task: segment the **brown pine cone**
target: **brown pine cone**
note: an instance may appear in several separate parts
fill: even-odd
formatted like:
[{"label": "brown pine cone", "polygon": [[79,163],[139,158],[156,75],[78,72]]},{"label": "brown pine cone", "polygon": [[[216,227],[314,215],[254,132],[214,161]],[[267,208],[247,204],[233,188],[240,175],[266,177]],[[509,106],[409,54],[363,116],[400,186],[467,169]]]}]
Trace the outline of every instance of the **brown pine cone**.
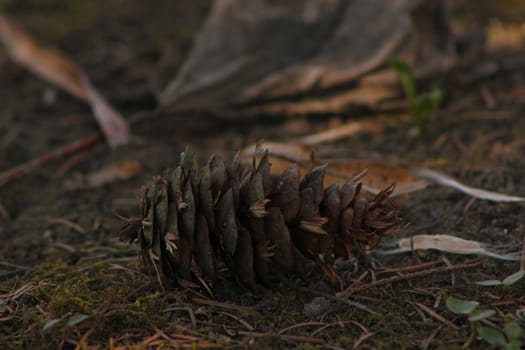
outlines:
[{"label": "brown pine cone", "polygon": [[168,170],[141,190],[141,218],[127,219],[121,231],[121,239],[130,242],[138,241],[141,260],[147,267],[153,267],[161,281],[173,281],[178,285],[194,285],[191,281],[199,280],[214,285],[219,281],[218,265],[222,260],[240,284],[252,289],[259,283],[271,285],[273,272],[292,273],[305,278],[317,264],[333,281],[339,281],[333,265],[337,258],[347,259],[357,252],[374,247],[381,237],[394,233],[399,220],[395,208],[388,199],[393,190],[393,184],[369,200],[361,190],[362,184],[349,182],[341,186],[335,185],[324,188],[325,165],[314,167],[301,179],[299,165],[293,165],[280,176],[272,176],[268,155],[264,154],[257,165],[255,160],[250,168],[241,164],[238,152],[228,166],[213,155],[205,166],[198,168],[196,154],[181,153],[181,163],[173,170]]}]

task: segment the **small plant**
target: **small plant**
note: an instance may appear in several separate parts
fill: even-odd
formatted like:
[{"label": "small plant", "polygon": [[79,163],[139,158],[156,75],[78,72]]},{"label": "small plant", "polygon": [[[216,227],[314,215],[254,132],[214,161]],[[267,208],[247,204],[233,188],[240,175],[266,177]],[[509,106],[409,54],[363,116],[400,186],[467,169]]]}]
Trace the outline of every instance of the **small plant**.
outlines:
[{"label": "small plant", "polygon": [[410,114],[420,129],[425,125],[430,116],[438,111],[443,99],[443,90],[437,86],[433,86],[431,90],[424,93],[420,93],[417,87],[417,83],[414,77],[412,69],[408,64],[403,61],[396,58],[390,58],[390,66],[396,71],[409,107]]},{"label": "small plant", "polygon": [[[82,314],[76,314],[71,316],[65,315],[64,316],[60,318],[52,319],[46,322],[42,328],[42,331],[46,331],[52,328],[56,325],[60,323],[65,322],[66,326],[69,327],[73,327],[79,324],[88,318],[89,318],[89,316]],[[67,317],[67,321],[66,322],[66,317]]]},{"label": "small plant", "polygon": [[469,337],[462,347],[465,349],[469,348],[477,335],[480,338],[492,345],[496,345],[505,350],[516,350],[521,349],[522,344],[521,339],[523,335],[523,328],[514,320],[509,316],[504,316],[504,325],[503,332],[495,328],[483,325],[481,321],[489,318],[495,315],[496,311],[492,309],[482,310],[478,309],[480,302],[464,300],[452,297],[448,297],[446,301],[446,305],[449,310],[456,314],[468,316],[471,330]]},{"label": "small plant", "polygon": [[502,280],[488,280],[477,282],[475,283],[482,286],[503,286],[503,288],[507,288],[519,281],[525,276],[525,270],[522,270],[508,276]]}]

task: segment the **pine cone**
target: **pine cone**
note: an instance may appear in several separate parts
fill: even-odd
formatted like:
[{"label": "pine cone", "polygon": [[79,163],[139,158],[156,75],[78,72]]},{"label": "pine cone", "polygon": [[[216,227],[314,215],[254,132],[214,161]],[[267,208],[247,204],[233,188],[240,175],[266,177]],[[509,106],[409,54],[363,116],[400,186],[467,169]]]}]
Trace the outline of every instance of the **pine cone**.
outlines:
[{"label": "pine cone", "polygon": [[326,165],[314,167],[301,179],[299,165],[294,165],[278,177],[270,175],[271,165],[266,152],[257,165],[254,157],[252,167],[242,166],[238,152],[229,166],[213,155],[204,167],[198,168],[196,155],[183,152],[179,166],[159,176],[141,190],[141,218],[127,219],[121,231],[121,239],[131,242],[138,241],[141,260],[146,266],[153,267],[161,280],[187,286],[197,279],[215,285],[221,280],[217,270],[222,260],[240,284],[252,289],[259,283],[271,285],[273,272],[294,273],[305,279],[317,264],[333,281],[339,281],[333,265],[337,258],[347,259],[363,248],[370,248],[377,244],[381,237],[395,232],[395,227],[399,221],[395,208],[387,199],[393,190],[393,184],[370,200],[361,192],[362,184],[349,182],[341,186],[332,185],[325,189],[323,184]]}]

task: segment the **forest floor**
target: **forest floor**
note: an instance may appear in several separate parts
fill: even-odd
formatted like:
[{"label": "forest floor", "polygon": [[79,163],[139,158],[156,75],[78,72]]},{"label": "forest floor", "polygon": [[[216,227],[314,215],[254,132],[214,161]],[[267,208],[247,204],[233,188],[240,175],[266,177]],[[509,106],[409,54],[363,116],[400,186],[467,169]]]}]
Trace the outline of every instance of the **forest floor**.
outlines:
[{"label": "forest floor", "polygon": [[[134,246],[119,242],[120,219],[115,215],[134,216],[138,214],[138,188],[156,174],[175,165],[186,144],[204,154],[214,153],[228,157],[232,151],[260,140],[282,140],[327,128],[336,117],[231,119],[227,122],[209,115],[192,115],[152,118],[132,126],[132,143],[112,151],[103,143],[70,158],[33,170],[29,175],[0,186],[0,344],[2,349],[53,349],[208,347],[273,348],[460,349],[474,330],[466,317],[449,312],[444,302],[448,296],[480,302],[480,308],[497,310],[488,325],[501,330],[511,322],[523,323],[525,315],[525,284],[523,280],[507,288],[477,286],[476,281],[503,278],[519,270],[519,262],[507,262],[485,257],[446,254],[432,251],[378,258],[378,263],[389,269],[407,267],[433,261],[436,272],[417,279],[406,274],[399,281],[362,290],[345,299],[333,298],[338,289],[320,280],[283,282],[273,290],[246,291],[233,286],[223,300],[217,301],[190,290],[162,290],[156,278],[142,273]],[[439,81],[447,97],[440,111],[418,131],[412,120],[397,112],[382,116],[383,132],[354,135],[337,143],[338,156],[379,161],[400,166],[432,166],[472,186],[525,197],[525,47],[486,53],[461,74],[470,78],[468,83],[446,78]],[[209,1],[187,2],[157,1],[157,7],[133,0],[123,2],[59,1],[35,1],[32,9],[15,1],[4,1],[9,14],[41,40],[66,51],[83,67],[103,95],[126,117],[155,107],[155,96],[175,72],[207,13]],[[98,131],[89,107],[0,56],[0,172]],[[519,203],[496,203],[475,199],[453,190],[435,186],[396,199],[405,224],[401,234],[450,234],[495,245],[522,246],[525,232],[525,206]],[[96,187],[86,185],[86,178],[105,167],[126,162],[140,165],[140,175]],[[351,274],[354,279],[368,271],[365,281],[370,284],[371,268],[364,262]],[[369,114],[337,116],[339,122],[377,117]],[[475,265],[440,274],[438,267],[471,263]],[[487,342],[473,338],[472,348],[491,348]],[[484,67],[499,67],[487,75]],[[375,278],[383,277],[378,269]]]}]

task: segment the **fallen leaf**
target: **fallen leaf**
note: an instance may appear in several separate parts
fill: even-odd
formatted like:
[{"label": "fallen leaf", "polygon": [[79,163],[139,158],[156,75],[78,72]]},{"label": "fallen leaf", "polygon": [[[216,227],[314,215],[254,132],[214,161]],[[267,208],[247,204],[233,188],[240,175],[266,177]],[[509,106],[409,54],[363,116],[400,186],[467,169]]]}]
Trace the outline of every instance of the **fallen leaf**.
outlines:
[{"label": "fallen leaf", "polygon": [[[309,161],[311,156],[312,148],[308,146],[296,143],[269,142],[266,141],[248,146],[241,151],[241,156],[250,163],[253,156],[255,155],[258,148],[264,151],[268,151],[269,155],[275,156],[288,161],[301,163],[305,163]],[[277,167],[272,163],[272,171]],[[278,166],[277,173],[281,170]]]},{"label": "fallen leaf", "polygon": [[314,134],[304,136],[295,140],[294,143],[306,145],[314,145],[326,142],[333,141],[353,135],[360,132],[375,133],[380,133],[383,129],[383,125],[376,119],[371,120],[361,121],[352,121],[336,127]]},{"label": "fallen leaf", "polygon": [[241,153],[244,162],[250,162],[257,147],[268,152],[273,174],[279,174],[283,172],[296,162],[299,166],[303,175],[312,165],[312,159],[317,165],[325,163],[329,165],[327,169],[324,184],[328,186],[335,183],[343,183],[351,180],[358,174],[366,170],[366,175],[358,180],[364,184],[363,188],[374,195],[394,183],[396,187],[393,196],[415,192],[422,190],[432,183],[455,189],[476,198],[498,202],[520,202],[525,201],[525,197],[514,196],[472,187],[463,184],[449,176],[436,171],[424,168],[408,169],[375,162],[352,160],[342,160],[316,159],[312,148],[306,145],[291,143],[269,142],[263,142],[258,144],[246,147]]},{"label": "fallen leaf", "polygon": [[[313,158],[316,164],[328,163],[324,180],[325,187],[335,183],[342,184],[351,180],[359,174],[366,170],[365,175],[358,180],[364,184],[364,189],[373,194],[379,193],[383,189],[394,183],[397,186],[394,192],[394,196],[419,190],[425,187],[428,183],[425,181],[417,181],[409,170],[401,167],[391,166],[375,162],[347,160],[338,161],[318,159]],[[271,170],[273,174],[281,174],[296,162],[299,166],[302,174],[306,173],[311,166],[312,157],[314,156],[312,148],[305,145],[290,143],[268,142],[264,142],[257,145],[251,145],[244,149],[240,154],[245,162],[250,162],[254,154],[257,147],[264,151],[268,151],[270,163],[272,164]]]},{"label": "fallen leaf", "polygon": [[32,71],[43,78],[57,85],[71,94],[91,104],[96,119],[105,135],[107,141],[112,148],[128,142],[129,134],[129,125],[123,117],[109,105],[93,86],[86,75],[78,66],[62,53],[54,49],[41,46],[21,27],[6,16],[0,14],[0,38],[7,50],[8,54],[12,60]]},{"label": "fallen leaf", "polygon": [[[373,106],[399,94],[395,74],[388,66],[388,59],[393,56],[402,57],[413,66],[418,78],[450,69],[457,62],[454,41],[445,1],[398,0],[350,1],[340,0],[322,1],[302,0],[289,2],[264,0],[219,0],[214,2],[209,16],[186,59],[173,79],[161,94],[159,100],[164,107],[182,108],[186,107],[209,108],[220,106],[236,106],[255,113],[302,114],[315,112],[330,113],[345,111],[350,105]],[[256,103],[239,106],[247,101]],[[370,75],[378,75],[373,79],[366,79]],[[387,83],[385,77],[392,80]]]},{"label": "fallen leaf", "polygon": [[129,179],[139,174],[142,170],[142,166],[139,161],[133,160],[122,160],[117,163],[109,165],[95,172],[88,174],[86,177],[87,184],[92,187],[99,187],[117,180]]},{"label": "fallen leaf", "polygon": [[521,23],[505,24],[498,20],[492,20],[486,31],[487,35],[486,47],[489,52],[497,52],[503,49],[512,49],[517,50],[522,49],[525,45],[525,22]]},{"label": "fallen leaf", "polygon": [[406,238],[402,238],[387,245],[391,248],[381,249],[375,249],[374,253],[381,255],[389,255],[414,251],[415,250],[426,250],[431,249],[456,254],[471,254],[482,255],[502,260],[516,261],[520,259],[520,252],[513,251],[515,247],[510,246],[506,247],[495,246],[477,241],[463,239],[455,236],[442,234],[438,235],[419,234]]},{"label": "fallen leaf", "polygon": [[[408,188],[414,186],[415,179],[409,170],[401,167],[387,165],[376,162],[346,160],[342,161],[329,162],[329,167],[327,171],[327,176],[324,184],[329,185],[333,183],[341,183],[342,176],[346,176],[348,182],[349,175],[356,174],[366,169],[366,174],[359,180],[366,186],[368,191],[372,193],[376,193],[392,184],[396,185],[395,194],[402,190],[405,194]],[[423,185],[427,184],[420,183]]]}]

